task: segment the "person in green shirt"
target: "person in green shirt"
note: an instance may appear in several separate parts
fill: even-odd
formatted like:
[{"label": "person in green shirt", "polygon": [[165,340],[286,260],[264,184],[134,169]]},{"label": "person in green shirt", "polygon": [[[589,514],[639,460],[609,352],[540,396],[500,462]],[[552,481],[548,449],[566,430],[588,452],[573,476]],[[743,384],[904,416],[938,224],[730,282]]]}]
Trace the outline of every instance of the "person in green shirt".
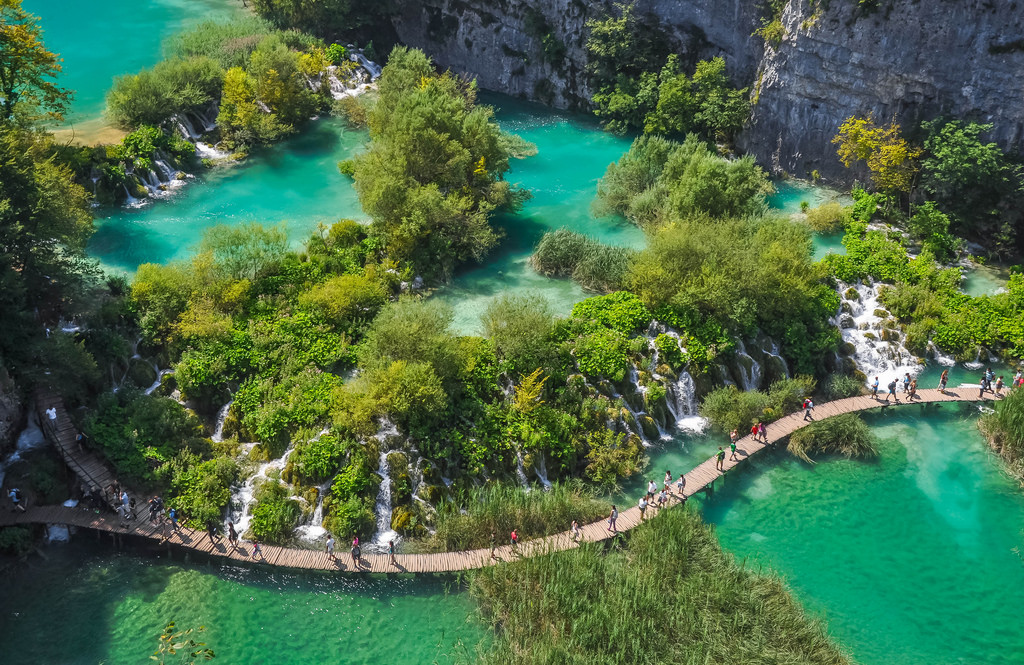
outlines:
[{"label": "person in green shirt", "polygon": [[730,458],[732,460],[737,460],[736,455],[737,445],[735,440],[733,440],[730,444],[731,451]]},{"label": "person in green shirt", "polygon": [[722,447],[720,446],[716,455],[716,469],[724,471],[724,465],[725,453]]}]

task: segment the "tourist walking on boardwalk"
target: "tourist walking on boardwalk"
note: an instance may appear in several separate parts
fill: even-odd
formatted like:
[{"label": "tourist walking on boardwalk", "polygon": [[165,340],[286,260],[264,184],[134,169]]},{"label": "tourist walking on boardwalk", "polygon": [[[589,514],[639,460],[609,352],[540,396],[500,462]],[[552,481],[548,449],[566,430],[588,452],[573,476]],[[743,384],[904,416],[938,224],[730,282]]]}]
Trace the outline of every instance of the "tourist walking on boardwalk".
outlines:
[{"label": "tourist walking on boardwalk", "polygon": [[996,396],[1001,396],[1002,391],[1004,386],[1003,376],[999,376],[996,382],[995,391]]},{"label": "tourist walking on boardwalk", "polygon": [[10,488],[8,495],[12,504],[11,512],[15,512],[19,510],[22,512],[27,512],[21,500],[21,492],[19,488]]},{"label": "tourist walking on boardwalk", "polygon": [[172,531],[176,531],[179,529],[178,520],[178,514],[176,508],[172,507],[169,511],[168,516],[170,520],[172,527]]},{"label": "tourist walking on boardwalk", "polygon": [[618,531],[616,525],[618,514],[617,508],[613,503],[611,510],[609,518],[609,525],[607,529],[608,531],[614,533]]},{"label": "tourist walking on boardwalk", "polygon": [[684,489],[685,487],[685,474],[681,473],[676,482],[676,491],[680,497],[680,501],[685,501]]},{"label": "tourist walking on boardwalk", "polygon": [[510,544],[513,552],[517,554],[519,553],[518,548],[519,538],[518,534],[517,529],[512,529],[510,536]]},{"label": "tourist walking on boardwalk", "polygon": [[390,564],[394,566],[398,566],[395,557],[395,551],[394,540],[388,542],[388,552],[389,556]]},{"label": "tourist walking on boardwalk", "polygon": [[910,386],[909,399],[912,400],[916,397],[917,384],[917,380],[915,377],[911,382]]},{"label": "tourist walking on boardwalk", "polygon": [[979,386],[979,398],[983,398],[986,388],[984,376],[981,383]]},{"label": "tourist walking on boardwalk", "polygon": [[658,509],[659,511],[667,505],[668,498],[668,494],[666,490],[662,490],[659,494],[658,499]]},{"label": "tourist walking on boardwalk", "polygon": [[879,377],[876,376],[872,385],[872,397],[877,400],[877,395],[879,387]]},{"label": "tourist walking on boardwalk", "polygon": [[814,406],[812,399],[809,397],[805,399],[803,407],[804,409],[804,421],[813,420],[812,414]]},{"label": "tourist walking on boardwalk", "polygon": [[939,390],[941,394],[945,394],[946,388],[948,381],[948,369],[942,372],[940,379],[939,386]]},{"label": "tourist walking on boardwalk", "polygon": [[897,384],[897,380],[893,379],[888,385],[888,392],[885,401],[888,403],[890,395],[893,397],[896,403],[900,403],[896,392]]},{"label": "tourist walking on boardwalk", "polygon": [[[739,437],[738,438],[738,434],[737,429],[733,429],[729,435],[731,443],[735,443]],[[757,435],[757,427],[756,423],[752,425],[751,432],[751,437],[756,439]]]},{"label": "tourist walking on boardwalk", "polygon": [[671,470],[666,470],[666,471],[664,479],[664,485],[667,486],[671,484],[672,480],[672,475],[670,471]]},{"label": "tourist walking on boardwalk", "polygon": [[652,501],[657,491],[657,487],[653,480],[649,480],[646,497],[648,501]]},{"label": "tourist walking on boardwalk", "polygon": [[638,509],[639,507],[641,521],[645,520],[645,512],[648,505],[648,501],[647,501],[646,497],[640,497],[638,504]]},{"label": "tourist walking on boardwalk", "polygon": [[216,544],[215,536],[216,538],[216,524],[212,521],[207,522],[207,530],[208,534],[211,544]]},{"label": "tourist walking on boardwalk", "polygon": [[326,541],[326,553],[331,560],[336,560],[335,549],[335,540],[331,534],[328,534],[328,537]]},{"label": "tourist walking on boardwalk", "polygon": [[722,447],[720,446],[716,455],[716,469],[719,470],[724,471],[724,467],[725,453]]},{"label": "tourist walking on boardwalk", "polygon": [[149,502],[149,519],[150,523],[156,523],[162,514],[163,510],[163,506],[162,499],[158,496],[154,496]]},{"label": "tourist walking on boardwalk", "polygon": [[763,421],[759,421],[757,426],[758,428],[758,433],[762,441],[768,443],[766,427]]},{"label": "tourist walking on boardwalk", "polygon": [[355,536],[352,542],[351,555],[354,567],[359,567],[359,563],[361,558],[361,549],[359,544],[359,540],[358,536]]},{"label": "tourist walking on boardwalk", "polygon": [[909,393],[909,388],[911,380],[911,377],[909,373],[905,373],[905,376],[903,380],[903,390],[904,394]]},{"label": "tourist walking on boardwalk", "polygon": [[120,504],[117,509],[117,513],[120,518],[120,525],[123,529],[128,527],[129,513],[129,508],[124,504]]},{"label": "tourist walking on boardwalk", "polygon": [[759,432],[758,426],[755,422],[751,427],[750,434],[751,438],[755,440],[757,439]]},{"label": "tourist walking on boardwalk", "polygon": [[496,534],[492,529],[490,536],[490,556],[492,560],[496,558],[495,552],[496,548]]},{"label": "tourist walking on boardwalk", "polygon": [[237,548],[238,535],[236,531],[232,522],[228,522],[228,538],[229,542],[233,549]]},{"label": "tourist walking on boardwalk", "polygon": [[582,536],[582,532],[578,522],[575,518],[572,522],[570,530],[571,538],[574,541],[578,542]]},{"label": "tourist walking on boardwalk", "polygon": [[737,445],[734,439],[730,444],[730,460],[737,460],[736,455]]},{"label": "tourist walking on boardwalk", "polygon": [[253,547],[253,558],[259,557],[262,558],[262,554],[258,540],[255,537],[252,541]]},{"label": "tourist walking on boardwalk", "polygon": [[120,501],[126,511],[126,515],[131,516],[127,519],[131,519],[133,516],[131,509],[131,500],[127,492],[123,490],[120,496]]}]

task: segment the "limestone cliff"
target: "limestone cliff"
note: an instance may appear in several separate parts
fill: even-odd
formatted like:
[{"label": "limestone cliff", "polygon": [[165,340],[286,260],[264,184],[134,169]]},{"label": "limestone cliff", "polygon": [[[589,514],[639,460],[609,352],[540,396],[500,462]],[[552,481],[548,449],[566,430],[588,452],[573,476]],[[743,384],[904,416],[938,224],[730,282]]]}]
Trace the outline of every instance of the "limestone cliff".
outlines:
[{"label": "limestone cliff", "polygon": [[[786,33],[778,47],[765,49],[762,39],[751,35],[759,25],[759,0],[636,0],[636,10],[652,28],[665,31],[676,50],[688,60],[724,55],[734,78],[754,86],[756,103],[750,127],[740,139],[741,146],[775,170],[806,176],[814,168],[826,176],[843,177],[830,140],[843,118],[871,112],[881,119],[893,118],[907,126],[942,113],[996,124],[992,138],[1007,148],[1024,149],[1024,0],[879,0],[879,10],[866,16],[859,15],[856,0],[816,0],[814,11],[807,0],[789,0],[781,17]],[[440,65],[476,76],[482,87],[564,108],[585,107],[589,94],[585,78],[586,20],[601,15],[611,3],[607,0],[420,0],[399,3],[392,22],[400,41],[428,51]]]},{"label": "limestone cliff", "polygon": [[814,168],[824,175],[844,176],[830,141],[840,123],[849,116],[873,113],[880,121],[894,118],[905,127],[942,114],[994,124],[991,139],[1012,150],[1024,147],[1024,2],[976,0],[892,0],[867,17],[857,17],[855,3],[832,0],[830,8],[815,15],[806,0],[791,0],[781,17],[787,34],[777,48],[766,51],[755,86],[753,119],[743,138],[744,147],[771,168],[805,176]]}]

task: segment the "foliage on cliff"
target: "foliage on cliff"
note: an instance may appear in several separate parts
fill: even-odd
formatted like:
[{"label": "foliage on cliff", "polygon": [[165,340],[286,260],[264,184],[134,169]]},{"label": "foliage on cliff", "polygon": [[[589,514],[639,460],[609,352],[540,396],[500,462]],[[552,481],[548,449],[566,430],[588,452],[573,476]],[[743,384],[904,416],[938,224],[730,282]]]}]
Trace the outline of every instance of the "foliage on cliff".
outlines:
[{"label": "foliage on cliff", "polygon": [[469,261],[479,261],[497,244],[500,234],[490,223],[493,212],[516,208],[528,194],[503,180],[511,157],[510,143],[493,120],[493,109],[476,104],[476,83],[466,81],[449,72],[438,74],[423,52],[399,47],[393,51],[379,81],[379,98],[369,115],[370,149],[353,160],[352,172],[362,207],[373,219],[370,236],[379,256],[396,262],[432,280],[448,279],[457,265]]},{"label": "foliage on cliff", "polygon": [[637,15],[634,5],[621,4],[605,17],[588,21],[586,47],[588,54],[587,70],[596,113],[608,130],[620,133],[641,130],[647,133],[681,136],[694,132],[712,140],[728,140],[741,129],[750,113],[748,89],[735,89],[725,71],[725,61],[720,57],[695,63],[682,63],[678,55],[672,53],[668,38],[650,18]]}]

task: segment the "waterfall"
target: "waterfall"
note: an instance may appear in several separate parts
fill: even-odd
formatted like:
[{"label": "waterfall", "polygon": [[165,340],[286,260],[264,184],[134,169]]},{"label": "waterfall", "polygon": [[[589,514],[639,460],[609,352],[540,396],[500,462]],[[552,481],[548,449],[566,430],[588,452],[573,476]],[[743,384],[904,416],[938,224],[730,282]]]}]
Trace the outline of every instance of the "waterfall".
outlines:
[{"label": "waterfall", "polygon": [[672,387],[675,399],[669,401],[670,407],[676,420],[676,426],[679,430],[695,433],[702,433],[708,425],[708,421],[699,415],[695,381],[689,373],[685,370],[680,373],[678,380]]},{"label": "waterfall", "polygon": [[787,378],[791,376],[788,364],[780,352],[780,348],[777,342],[773,339],[771,339],[770,347],[762,350],[765,354],[772,358],[776,358],[781,364]]},{"label": "waterfall", "polygon": [[26,426],[19,435],[16,442],[15,450],[0,462],[0,486],[2,486],[5,478],[7,469],[22,459],[22,454],[46,445],[47,441],[41,429],[38,415],[34,404],[29,404],[28,415]]},{"label": "waterfall", "polygon": [[380,76],[382,69],[378,64],[368,59],[359,51],[352,51],[349,56],[350,60],[361,66],[370,76],[371,81],[375,81]]},{"label": "waterfall", "polygon": [[211,436],[211,440],[218,443],[223,441],[223,432],[224,424],[230,408],[234,400],[230,400],[218,411],[217,415],[215,429]]},{"label": "waterfall", "polygon": [[[48,544],[57,543],[65,543],[70,541],[71,530],[68,526],[60,524],[46,524],[46,539]],[[65,507],[73,508],[78,506],[79,501],[75,499],[69,499],[62,504]]]},{"label": "waterfall", "polygon": [[123,187],[125,192],[126,198],[125,203],[125,207],[129,207],[134,208],[139,207],[141,204],[140,200],[132,196],[130,192],[127,187],[127,185],[123,183]]},{"label": "waterfall", "polygon": [[[861,283],[851,286],[839,282],[837,287],[847,312],[841,310],[832,321],[840,328],[842,339],[855,347],[854,357],[859,369],[866,375],[868,386],[878,376],[883,387],[894,379],[900,382],[906,373],[915,375],[923,368],[918,359],[903,345],[900,331],[882,326],[887,317],[875,313],[885,309],[878,300],[878,285]],[[847,293],[852,289],[856,294],[857,298],[847,298]]]},{"label": "waterfall", "polygon": [[517,461],[516,468],[516,474],[520,484],[526,492],[530,492],[531,488],[525,469],[523,457],[521,452],[517,450],[516,457]]},{"label": "waterfall", "polygon": [[738,362],[742,380],[742,387],[744,391],[750,391],[759,389],[761,384],[762,368],[760,364],[751,356],[746,352],[746,348],[742,340],[737,340],[737,345],[735,353],[738,359],[744,359],[748,362]]},{"label": "waterfall", "polygon": [[301,540],[307,542],[316,542],[322,538],[327,534],[327,530],[323,526],[323,504],[325,495],[330,489],[331,485],[331,481],[329,480],[316,488],[318,489],[317,501],[309,522],[300,526],[295,529],[296,536]]},{"label": "waterfall", "polygon": [[[248,478],[240,485],[233,487],[229,511],[229,518],[234,524],[240,537],[248,529],[251,518],[250,508],[254,502],[254,493],[257,485],[263,482],[270,482],[281,483],[281,481],[270,477],[267,473],[272,470],[277,471],[277,476],[287,463],[288,458],[293,450],[294,445],[290,442],[287,448],[279,458],[272,460],[261,465],[253,475]],[[248,444],[246,452],[250,451],[256,444]]]},{"label": "waterfall", "polygon": [[208,144],[198,141],[195,142],[196,154],[201,158],[214,160],[223,159],[229,157],[231,153],[219,150]]},{"label": "waterfall", "polygon": [[[153,384],[152,384],[144,390],[144,394],[149,395],[156,391],[161,386],[163,377],[166,375],[175,373],[173,369],[166,369],[162,370],[157,370],[157,377]],[[155,362],[153,367],[156,367]]]},{"label": "waterfall", "polygon": [[397,427],[388,420],[384,419],[375,437],[381,444],[378,473],[381,477],[381,482],[375,504],[376,530],[368,544],[370,548],[386,552],[389,541],[398,542],[399,536],[391,527],[392,513],[390,469],[387,458],[389,452],[394,452],[386,445],[390,439],[399,435]]},{"label": "waterfall", "polygon": [[543,454],[540,454],[536,459],[534,463],[534,470],[538,478],[545,490],[550,490],[553,484],[549,481],[546,466],[546,460]]}]

